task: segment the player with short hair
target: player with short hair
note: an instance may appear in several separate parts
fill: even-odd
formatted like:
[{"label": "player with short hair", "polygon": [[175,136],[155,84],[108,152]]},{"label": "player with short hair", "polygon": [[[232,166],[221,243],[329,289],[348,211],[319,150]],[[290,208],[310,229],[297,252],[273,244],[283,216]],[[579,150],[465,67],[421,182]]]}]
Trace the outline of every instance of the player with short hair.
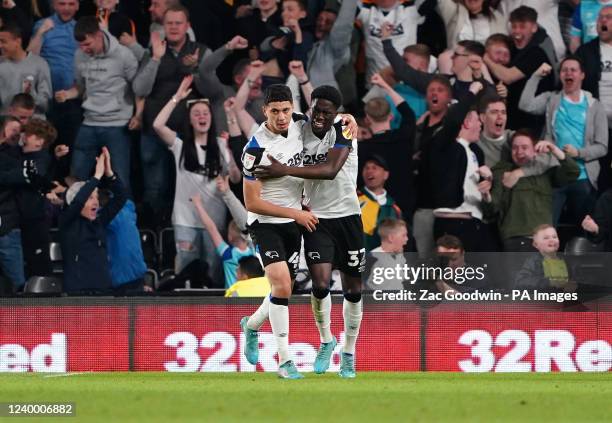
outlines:
[{"label": "player with short hair", "polygon": [[300,224],[310,231],[314,230],[318,220],[312,212],[302,210],[303,180],[289,176],[265,180],[256,179],[253,172],[257,165],[269,163],[272,158],[289,167],[301,166],[303,154],[302,127],[307,120],[306,116],[293,113],[293,98],[290,90],[286,85],[275,84],[268,87],[264,95],[264,113],[266,118],[244,149],[242,157],[244,177],[244,199],[248,214],[248,229],[259,251],[267,277],[271,285],[271,293],[254,314],[241,320],[241,326],[247,340],[246,355],[249,362],[256,364],[258,357],[258,346],[257,331],[269,316],[272,329],[277,344],[279,360],[279,377],[290,379],[302,378],[290,356],[288,348],[289,320],[288,302],[292,291],[292,283],[298,268],[301,243]]},{"label": "player with short hair", "polygon": [[330,331],[331,309],[331,297],[328,292],[334,264],[345,274],[342,280],[344,296],[343,311],[345,331],[345,343],[343,349],[340,376],[346,378],[355,378],[354,362],[355,346],[362,317],[362,304],[361,297],[362,283],[360,274],[363,270],[365,253],[363,246],[363,233],[359,202],[356,193],[356,184],[358,168],[357,141],[350,138],[350,131],[343,127],[343,118],[338,115],[338,108],[343,104],[340,92],[332,86],[320,86],[312,92],[312,116],[310,124],[304,126],[304,152],[303,167],[289,167],[271,159],[271,165],[258,167],[255,173],[258,177],[295,177],[304,178],[305,205],[319,218],[315,231],[304,233],[306,258],[313,282],[311,302],[316,324],[321,338],[321,344],[313,367],[316,373],[323,373],[328,369],[331,356],[338,342]]}]

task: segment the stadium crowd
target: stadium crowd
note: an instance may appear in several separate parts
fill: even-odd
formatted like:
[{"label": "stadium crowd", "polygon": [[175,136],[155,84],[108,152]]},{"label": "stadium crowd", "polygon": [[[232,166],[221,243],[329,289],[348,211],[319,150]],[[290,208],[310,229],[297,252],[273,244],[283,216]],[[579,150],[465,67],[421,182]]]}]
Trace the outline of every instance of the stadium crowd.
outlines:
[{"label": "stadium crowd", "polygon": [[244,146],[262,121],[263,90],[279,82],[292,88],[295,112],[307,112],[313,88],[328,84],[341,91],[344,111],[358,120],[359,191],[365,244],[368,251],[416,251],[424,257],[440,248],[457,248],[469,252],[542,252],[543,241],[534,242],[534,230],[551,232],[550,237],[584,235],[611,248],[612,189],[608,144],[612,114],[612,0],[206,0],[3,0],[0,9],[0,269],[13,292],[22,291],[28,278],[61,274],[65,293],[114,292],[118,294],[153,290],[161,273],[176,275],[167,286],[180,286],[183,279],[210,288],[231,288],[236,282],[250,279],[265,293],[267,286],[246,231],[247,213],[243,203],[241,161]]}]

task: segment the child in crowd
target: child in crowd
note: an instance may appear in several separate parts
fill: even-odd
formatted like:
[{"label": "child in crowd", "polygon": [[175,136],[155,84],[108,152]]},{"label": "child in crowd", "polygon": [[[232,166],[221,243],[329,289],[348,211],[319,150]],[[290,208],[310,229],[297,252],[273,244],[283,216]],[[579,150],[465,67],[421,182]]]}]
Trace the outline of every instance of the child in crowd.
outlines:
[{"label": "child in crowd", "polygon": [[191,199],[204,226],[205,230],[209,233],[218,254],[222,258],[226,289],[230,287],[237,281],[237,269],[239,260],[243,257],[255,255],[255,250],[248,244],[246,236],[240,229],[234,220],[230,221],[227,230],[227,236],[228,242],[224,241],[216,225],[203,207],[201,195],[196,193]]},{"label": "child in crowd", "polygon": [[533,234],[533,245],[539,252],[525,261],[522,268],[518,273],[516,279],[516,287],[520,289],[531,289],[561,292],[575,292],[578,285],[572,280],[567,263],[563,258],[558,256],[559,244],[559,240],[556,229],[551,224],[543,224],[535,228]]},{"label": "child in crowd", "polygon": [[[69,292],[93,291],[97,292],[110,290],[112,284],[107,255],[107,227],[122,208],[126,201],[126,195],[122,183],[112,169],[110,154],[107,148],[103,146],[102,153],[97,157],[94,176],[86,182],[76,182],[67,190],[66,199],[67,206],[60,217],[59,226],[60,242],[64,264],[64,291]],[[99,205],[98,188],[104,182],[110,189],[113,195],[107,206],[98,213]]]},{"label": "child in crowd", "polygon": [[246,256],[238,259],[237,280],[230,288],[226,290],[225,297],[264,297],[270,294],[270,284],[265,274],[261,264],[258,258],[254,256]]},{"label": "child in crowd", "polygon": [[0,126],[0,144],[6,143],[14,146],[18,144],[21,132],[21,125],[20,121],[16,118],[11,116],[4,117]]},{"label": "child in crowd", "polygon": [[48,192],[53,192],[58,189],[50,181],[52,166],[52,157],[47,148],[54,143],[57,136],[57,131],[49,122],[34,117],[23,126],[22,151],[21,159],[33,162],[37,173],[38,183],[31,185],[25,185],[15,193],[20,217],[21,226],[22,245],[27,277],[49,275],[52,271],[49,253],[50,235],[50,223],[46,213],[46,199],[44,195]]},{"label": "child in crowd", "polygon": [[371,278],[380,272],[374,269],[396,269],[398,265],[402,269],[407,263],[406,259],[403,253],[404,247],[407,243],[409,238],[407,224],[403,219],[385,218],[378,225],[377,231],[381,241],[381,245],[371,251],[371,254],[368,260],[368,267],[367,274],[370,275],[368,279],[368,286],[372,289],[395,290],[400,290],[404,288],[402,278],[392,277],[393,278],[386,277],[382,280],[378,280]]},{"label": "child in crowd", "polygon": [[382,243],[377,231],[380,224],[385,218],[401,218],[401,211],[393,199],[385,189],[385,183],[389,176],[388,166],[385,160],[381,156],[375,155],[370,157],[365,161],[362,172],[364,184],[362,191],[358,192],[362,215],[362,219],[364,234],[364,245],[368,252]]}]

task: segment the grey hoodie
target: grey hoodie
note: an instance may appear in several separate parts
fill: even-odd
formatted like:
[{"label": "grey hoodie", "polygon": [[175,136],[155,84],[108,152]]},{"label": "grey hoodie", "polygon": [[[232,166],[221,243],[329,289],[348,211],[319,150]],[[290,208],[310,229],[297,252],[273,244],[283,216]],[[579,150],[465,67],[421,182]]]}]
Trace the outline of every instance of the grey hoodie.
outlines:
[{"label": "grey hoodie", "polygon": [[125,126],[133,115],[133,94],[131,88],[131,82],[138,70],[138,63],[136,58],[129,49],[119,44],[118,40],[104,30],[104,53],[91,57],[79,50],[75,54],[75,78],[79,91],[83,93],[84,124],[94,126]]},{"label": "grey hoodie", "polygon": [[[597,188],[597,181],[600,170],[599,158],[606,156],[608,148],[608,124],[606,112],[602,104],[587,91],[583,91],[588,103],[584,139],[584,147],[578,150],[579,154],[578,158],[584,161],[588,177],[593,187]],[[519,108],[524,111],[536,115],[546,114],[546,122],[544,139],[551,140],[557,144],[554,127],[556,115],[563,93],[550,91],[535,95],[541,77],[534,73],[527,82],[519,101]]]}]

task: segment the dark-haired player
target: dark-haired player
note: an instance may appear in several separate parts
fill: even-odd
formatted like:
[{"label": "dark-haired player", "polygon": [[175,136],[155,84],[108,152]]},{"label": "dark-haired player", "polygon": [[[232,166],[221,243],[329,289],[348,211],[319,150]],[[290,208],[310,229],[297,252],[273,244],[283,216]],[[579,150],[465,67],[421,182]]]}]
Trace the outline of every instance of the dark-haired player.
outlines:
[{"label": "dark-haired player", "polygon": [[359,203],[356,192],[358,162],[356,141],[352,140],[343,126],[342,118],[338,114],[338,109],[342,103],[341,95],[335,87],[321,85],[312,92],[312,115],[310,124],[304,125],[304,150],[303,167],[290,167],[273,160],[270,166],[260,166],[256,172],[257,177],[284,177],[291,176],[308,179],[304,182],[305,203],[319,220],[315,231],[304,233],[306,258],[313,282],[311,302],[316,324],[321,338],[321,344],[313,367],[316,373],[323,373],[328,369],[331,357],[337,342],[330,330],[331,300],[329,289],[333,265],[337,266],[344,274],[342,279],[344,296],[343,310],[345,333],[345,343],[343,348],[340,377],[355,378],[354,356],[356,343],[362,316],[361,287],[361,276],[365,251],[363,247],[363,234]]},{"label": "dark-haired player", "polygon": [[258,248],[264,267],[266,276],[271,283],[271,294],[251,317],[244,317],[240,322],[247,341],[245,354],[249,363],[256,364],[258,359],[258,346],[257,331],[268,316],[277,345],[279,360],[279,377],[293,379],[302,378],[290,357],[288,346],[289,322],[288,302],[292,291],[292,283],[298,267],[301,243],[300,224],[310,231],[314,230],[317,220],[313,213],[302,210],[303,180],[289,176],[264,180],[256,179],[252,172],[257,165],[270,163],[271,158],[289,167],[301,166],[303,154],[303,125],[307,121],[304,115],[293,114],[293,99],[290,89],[284,85],[276,84],[268,87],[264,95],[264,113],[266,118],[244,149],[242,157],[244,172],[244,199],[248,214],[249,231]]}]

